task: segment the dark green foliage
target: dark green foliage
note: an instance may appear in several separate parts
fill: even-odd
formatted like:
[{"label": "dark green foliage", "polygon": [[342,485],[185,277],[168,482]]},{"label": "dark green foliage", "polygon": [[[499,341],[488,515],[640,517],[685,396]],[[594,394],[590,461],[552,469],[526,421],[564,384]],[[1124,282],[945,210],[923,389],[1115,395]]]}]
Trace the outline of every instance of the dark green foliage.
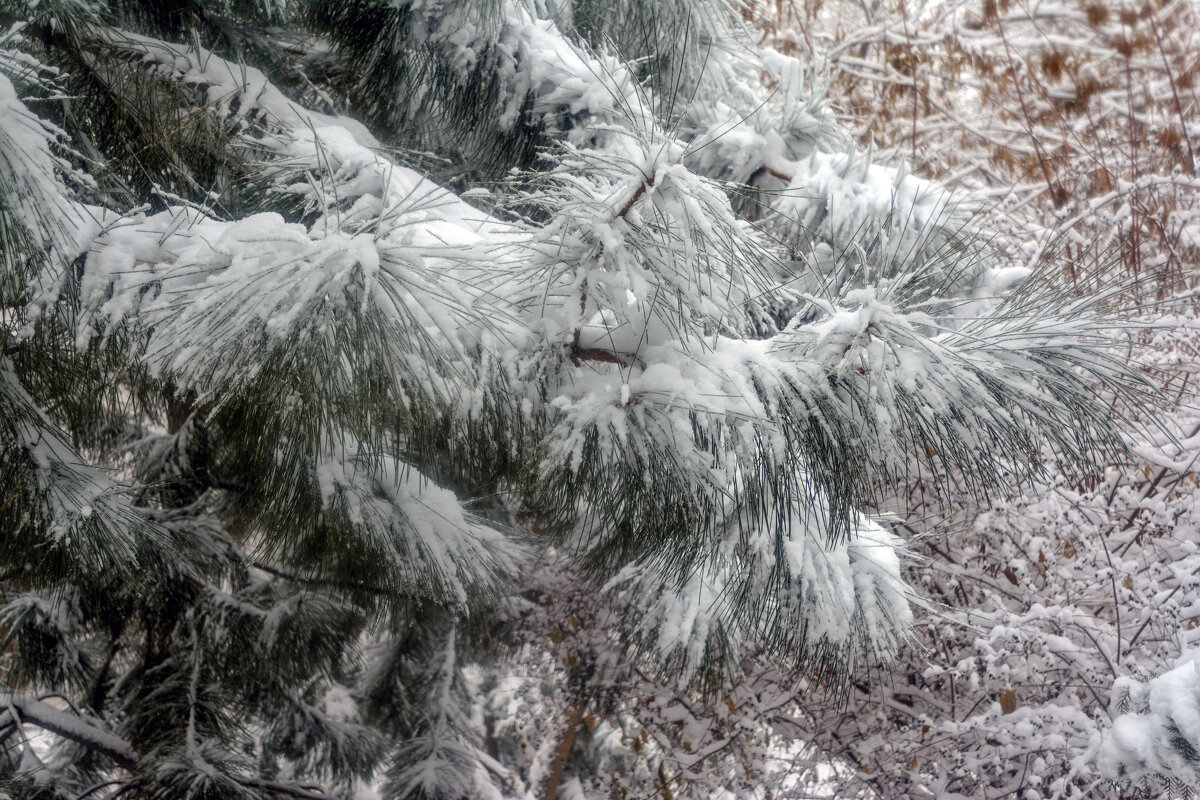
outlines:
[{"label": "dark green foliage", "polygon": [[[361,0],[340,3],[306,0],[299,5],[302,20],[311,30],[329,37],[344,71],[337,81],[355,110],[393,141],[413,150],[431,150],[453,165],[441,177],[446,182],[498,180],[512,167],[528,168],[535,165],[539,149],[551,143],[570,124],[563,113],[540,116],[534,109],[534,97],[511,97],[502,75],[512,59],[521,57],[497,46],[494,37],[504,23],[503,3],[498,0],[438,0],[433,10],[426,3]],[[473,62],[463,71],[461,47],[470,47]],[[505,112],[512,116],[506,124],[496,125]],[[513,103],[520,109],[511,114]]]}]

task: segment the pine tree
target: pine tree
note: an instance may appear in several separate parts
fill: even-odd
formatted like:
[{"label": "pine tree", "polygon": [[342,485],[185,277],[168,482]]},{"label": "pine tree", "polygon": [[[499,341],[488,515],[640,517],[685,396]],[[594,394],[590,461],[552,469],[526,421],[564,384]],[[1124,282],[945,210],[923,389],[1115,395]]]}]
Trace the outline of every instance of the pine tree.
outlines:
[{"label": "pine tree", "polygon": [[427,0],[265,3],[127,0],[0,2],[0,228],[3,234],[3,538],[1,776],[10,798],[325,798],[379,785],[385,798],[623,793],[628,796],[752,790],[788,707],[897,651],[913,619],[900,571],[903,542],[875,519],[889,486],[914,474],[979,492],[1033,476],[1048,455],[1082,468],[1122,446],[1099,382],[1137,403],[1141,386],[1109,344],[1108,293],[1080,298],[1044,272],[1020,276],[994,267],[966,209],[941,189],[855,151],[827,108],[817,72],[755,44],[728,0]]}]

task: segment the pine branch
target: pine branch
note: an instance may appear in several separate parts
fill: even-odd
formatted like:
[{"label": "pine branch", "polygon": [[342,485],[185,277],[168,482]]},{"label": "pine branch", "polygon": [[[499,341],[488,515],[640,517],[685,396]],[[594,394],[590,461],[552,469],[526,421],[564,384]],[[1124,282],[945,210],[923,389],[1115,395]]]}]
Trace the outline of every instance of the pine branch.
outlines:
[{"label": "pine branch", "polygon": [[254,567],[270,574],[288,581],[308,586],[313,586],[337,589],[346,592],[364,592],[384,596],[391,596],[392,592],[384,588],[351,582],[301,576],[290,573],[261,561],[256,560],[249,563]]},{"label": "pine branch", "polygon": [[[14,696],[7,701],[8,710],[0,713],[0,727],[4,726],[8,718],[12,717],[22,724],[32,724],[58,736],[81,745],[106,757],[125,770],[135,771],[139,764],[139,757],[128,742],[107,730],[101,722],[80,714],[70,714],[29,696]],[[235,777],[236,783],[247,788],[261,791],[268,795],[278,795],[306,800],[330,800],[330,795],[314,787],[248,777]]]},{"label": "pine branch", "polygon": [[238,783],[247,788],[261,791],[270,796],[279,796],[297,798],[297,800],[331,800],[334,796],[314,787],[253,778],[239,778]]},{"label": "pine branch", "polygon": [[7,702],[8,710],[0,714],[0,725],[4,725],[5,717],[11,717],[23,724],[33,724],[59,736],[82,745],[105,756],[122,768],[133,770],[138,762],[137,754],[125,740],[109,731],[100,721],[82,715],[66,713],[31,696],[12,696]]}]

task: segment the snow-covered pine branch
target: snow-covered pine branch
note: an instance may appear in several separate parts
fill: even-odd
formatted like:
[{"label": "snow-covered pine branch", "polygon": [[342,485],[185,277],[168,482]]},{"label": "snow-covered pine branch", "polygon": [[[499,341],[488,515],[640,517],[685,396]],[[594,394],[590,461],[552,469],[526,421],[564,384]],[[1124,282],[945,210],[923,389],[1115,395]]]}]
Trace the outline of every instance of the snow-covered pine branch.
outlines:
[{"label": "snow-covered pine branch", "polygon": [[[70,566],[93,557],[82,547],[63,547],[64,569],[39,581],[23,574],[0,617],[45,649],[21,643],[22,681],[65,694],[124,745],[57,762],[55,800],[103,784],[148,797],[315,796],[382,775],[389,796],[508,795],[584,785],[581,731],[639,711],[614,699],[624,676],[686,708],[700,685],[728,692],[727,732],[691,733],[708,712],[687,711],[687,732],[641,737],[663,791],[717,764],[711,788],[747,789],[745,764],[765,751],[736,708],[791,708],[795,695],[761,676],[808,667],[835,684],[898,650],[913,624],[899,538],[871,521],[881,488],[919,470],[987,490],[1038,471],[1043,448],[1070,464],[1111,453],[1122,441],[1093,384],[1138,388],[1105,336],[1104,297],[1080,299],[1031,280],[1002,301],[983,246],[943,190],[850,150],[804,65],[755,47],[724,0],[544,3],[531,0],[316,3],[253,10],[194,1],[165,18],[137,0],[0,8],[29,57],[54,65],[54,84],[4,92],[3,219],[38,263],[21,275],[5,248],[13,374],[5,418],[43,420],[40,404],[81,443],[75,453],[113,470],[100,499],[126,491],[140,506],[99,506],[113,549],[142,579],[133,584]],[[529,714],[555,721],[553,738],[508,756],[470,707],[514,643],[532,663],[553,665]],[[85,513],[18,498],[33,537],[51,535]],[[591,594],[591,616],[541,620],[527,607],[562,592]],[[0,775],[23,789],[40,780],[15,749],[4,749]],[[644,37],[613,36],[601,12],[645,20]],[[313,53],[265,56],[263,46],[304,32]],[[540,558],[562,558],[574,590],[537,576]],[[52,751],[79,754],[90,738],[61,729]],[[79,385],[42,377],[57,362],[88,379]],[[587,639],[559,658],[564,625]],[[9,461],[36,453],[20,429]],[[742,676],[779,700],[739,693]],[[21,564],[31,543],[5,553],[4,568]],[[218,33],[240,17],[244,36]]]}]

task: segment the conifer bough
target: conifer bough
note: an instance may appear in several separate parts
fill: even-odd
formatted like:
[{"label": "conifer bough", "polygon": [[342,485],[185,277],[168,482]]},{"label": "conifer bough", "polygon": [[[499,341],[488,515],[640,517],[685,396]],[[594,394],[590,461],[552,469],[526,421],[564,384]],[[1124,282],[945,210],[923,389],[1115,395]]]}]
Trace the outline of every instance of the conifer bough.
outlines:
[{"label": "conifer bough", "polygon": [[[1046,454],[1079,465],[1122,446],[1099,383],[1136,402],[1134,373],[1111,350],[1104,295],[1080,299],[1043,276],[998,269],[946,190],[856,153],[826,107],[817,75],[796,60],[756,47],[725,0],[229,2],[0,2],[0,241],[3,245],[2,447],[0,791],[12,798],[325,798],[378,790],[384,798],[550,796],[569,784],[585,796],[744,793],[768,780],[771,730],[787,732],[785,706],[804,700],[792,674],[837,681],[901,646],[912,620],[899,539],[871,517],[891,486],[917,475],[959,481],[982,494],[1035,473]],[[721,695],[727,708],[700,729],[692,703]],[[488,716],[507,702],[531,724]],[[514,670],[520,662],[546,665],[541,682]]]}]

